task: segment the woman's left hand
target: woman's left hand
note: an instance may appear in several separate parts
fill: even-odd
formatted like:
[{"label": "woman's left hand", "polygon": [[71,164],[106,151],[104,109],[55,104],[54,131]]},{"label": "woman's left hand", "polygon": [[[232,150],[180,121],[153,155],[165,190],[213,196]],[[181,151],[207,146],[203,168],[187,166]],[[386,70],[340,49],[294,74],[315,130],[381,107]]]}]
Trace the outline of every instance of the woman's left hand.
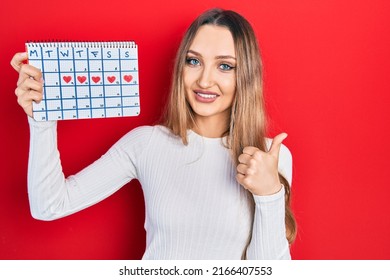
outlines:
[{"label": "woman's left hand", "polygon": [[237,172],[236,179],[245,189],[249,190],[252,194],[262,196],[276,194],[281,188],[278,172],[278,164],[280,148],[283,140],[287,137],[287,133],[281,133],[274,138],[268,152],[264,152],[255,147],[245,147],[242,154],[238,158],[240,164],[237,167]]}]

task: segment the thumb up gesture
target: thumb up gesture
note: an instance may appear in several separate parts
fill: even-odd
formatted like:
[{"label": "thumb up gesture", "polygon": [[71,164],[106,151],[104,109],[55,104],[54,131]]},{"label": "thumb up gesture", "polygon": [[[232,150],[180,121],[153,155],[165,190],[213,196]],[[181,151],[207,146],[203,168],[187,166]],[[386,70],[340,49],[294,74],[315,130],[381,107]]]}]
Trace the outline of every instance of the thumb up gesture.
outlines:
[{"label": "thumb up gesture", "polygon": [[281,183],[279,179],[278,168],[279,154],[282,141],[287,137],[287,133],[281,133],[274,138],[268,152],[264,152],[255,147],[245,147],[242,154],[238,157],[239,163],[237,167],[237,172],[236,179],[245,189],[249,190],[252,194],[261,196],[270,195],[278,192],[281,188]]}]

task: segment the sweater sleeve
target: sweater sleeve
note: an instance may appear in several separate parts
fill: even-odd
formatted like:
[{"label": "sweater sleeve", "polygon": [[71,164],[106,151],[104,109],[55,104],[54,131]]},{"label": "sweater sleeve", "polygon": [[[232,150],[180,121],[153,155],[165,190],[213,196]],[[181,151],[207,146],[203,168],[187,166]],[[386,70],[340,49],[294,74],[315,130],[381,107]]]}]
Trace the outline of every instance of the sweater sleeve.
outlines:
[{"label": "sweater sleeve", "polygon": [[[260,196],[254,195],[255,205],[255,210],[252,233],[252,238],[247,250],[247,259],[291,259],[288,241],[286,237],[285,216],[285,191],[283,187],[279,192],[275,194],[267,196]],[[291,186],[292,172],[292,157],[290,151],[282,144],[279,157],[279,171],[287,180]]]},{"label": "sweater sleeve", "polygon": [[128,133],[110,148],[107,153],[77,174],[65,178],[60,159],[60,154],[57,148],[57,122],[37,122],[29,117],[30,133],[30,147],[28,169],[28,190],[31,214],[34,218],[42,220],[54,220],[71,214],[86,208],[104,199],[116,191],[132,179],[137,177],[136,161],[148,140],[150,127],[138,128]]}]

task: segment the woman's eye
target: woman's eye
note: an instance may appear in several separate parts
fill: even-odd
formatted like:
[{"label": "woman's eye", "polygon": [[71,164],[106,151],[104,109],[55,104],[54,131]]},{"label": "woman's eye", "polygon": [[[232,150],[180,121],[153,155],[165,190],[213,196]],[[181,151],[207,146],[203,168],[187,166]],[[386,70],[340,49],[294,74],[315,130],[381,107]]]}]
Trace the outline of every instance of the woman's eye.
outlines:
[{"label": "woman's eye", "polygon": [[234,67],[228,64],[221,64],[219,67],[220,69],[224,71],[228,71],[234,68]]},{"label": "woman's eye", "polygon": [[188,58],[187,57],[186,62],[188,65],[196,66],[200,64],[199,60],[194,58]]}]

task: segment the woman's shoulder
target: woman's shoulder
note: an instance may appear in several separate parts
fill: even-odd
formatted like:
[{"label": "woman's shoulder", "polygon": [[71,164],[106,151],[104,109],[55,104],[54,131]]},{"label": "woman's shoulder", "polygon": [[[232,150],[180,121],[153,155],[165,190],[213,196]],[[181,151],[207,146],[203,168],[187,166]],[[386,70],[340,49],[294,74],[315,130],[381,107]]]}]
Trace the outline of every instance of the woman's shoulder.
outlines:
[{"label": "woman's shoulder", "polygon": [[134,128],[129,131],[118,140],[111,148],[111,150],[116,150],[124,152],[127,154],[139,154],[147,148],[156,130],[156,126],[151,126],[145,125],[143,126],[139,126]]},{"label": "woman's shoulder", "polygon": [[131,140],[132,141],[137,140],[142,142],[145,143],[149,141],[152,138],[170,137],[171,133],[169,129],[163,126],[159,125],[144,125],[135,128],[131,130],[123,136],[123,139]]},{"label": "woman's shoulder", "polygon": [[126,154],[136,155],[138,157],[142,155],[144,151],[148,150],[152,146],[163,146],[170,143],[173,136],[169,129],[163,126],[159,125],[150,126],[146,125],[134,128],[128,132],[123,136],[112,146],[112,150],[122,151]]}]

